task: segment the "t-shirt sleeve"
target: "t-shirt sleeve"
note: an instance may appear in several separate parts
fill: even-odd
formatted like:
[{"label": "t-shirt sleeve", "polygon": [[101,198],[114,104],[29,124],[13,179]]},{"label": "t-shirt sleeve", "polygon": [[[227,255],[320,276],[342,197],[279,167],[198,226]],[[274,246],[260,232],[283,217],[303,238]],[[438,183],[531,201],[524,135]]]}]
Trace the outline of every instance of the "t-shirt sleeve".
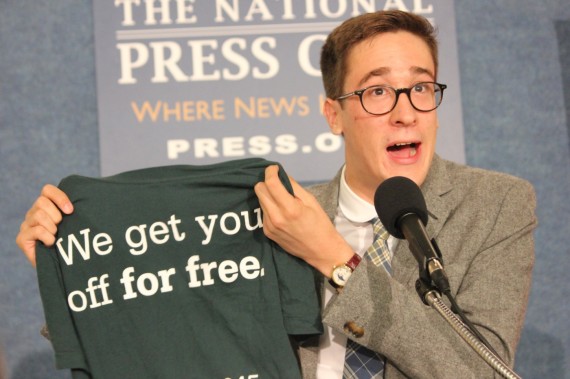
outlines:
[{"label": "t-shirt sleeve", "polygon": [[275,264],[278,277],[279,290],[283,317],[287,333],[291,335],[302,335],[321,334],[323,330],[321,319],[319,302],[316,289],[316,282],[314,270],[304,261],[291,255],[275,244]]},{"label": "t-shirt sleeve", "polygon": [[[313,268],[302,260],[288,253],[278,245],[272,242],[274,246],[275,263],[278,279],[282,310],[286,329],[288,334],[293,335],[302,335],[321,334],[323,329],[320,312],[319,298],[317,295],[316,278],[316,274]],[[281,180],[289,192],[293,193],[292,187],[286,173],[282,167],[280,167],[279,174]]]},{"label": "t-shirt sleeve", "polygon": [[58,262],[56,249],[46,247],[39,243],[36,249],[37,272],[40,294],[50,338],[55,354],[56,367],[59,369],[80,369],[88,371],[88,367],[77,335],[72,317],[68,306],[60,268]]}]

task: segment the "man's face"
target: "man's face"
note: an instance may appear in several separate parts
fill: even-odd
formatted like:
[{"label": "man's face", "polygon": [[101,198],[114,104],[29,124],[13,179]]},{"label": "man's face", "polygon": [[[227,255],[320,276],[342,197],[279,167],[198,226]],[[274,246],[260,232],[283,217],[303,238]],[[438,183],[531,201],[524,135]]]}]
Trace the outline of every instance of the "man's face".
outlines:
[{"label": "man's face", "polygon": [[[345,138],[346,179],[351,189],[366,200],[373,202],[374,192],[379,184],[386,179],[395,176],[406,176],[420,186],[425,179],[434,154],[438,121],[436,111],[421,112],[414,109],[406,95],[401,93],[396,107],[389,113],[379,116],[369,114],[362,108],[358,96],[352,96],[340,102],[327,99],[325,106],[325,114],[332,132]],[[351,49],[347,58],[347,73],[344,83],[343,94],[374,85],[388,85],[394,88],[407,88],[419,82],[430,82],[435,81],[434,63],[427,44],[417,36],[407,32],[400,31],[380,34],[360,42]]]}]

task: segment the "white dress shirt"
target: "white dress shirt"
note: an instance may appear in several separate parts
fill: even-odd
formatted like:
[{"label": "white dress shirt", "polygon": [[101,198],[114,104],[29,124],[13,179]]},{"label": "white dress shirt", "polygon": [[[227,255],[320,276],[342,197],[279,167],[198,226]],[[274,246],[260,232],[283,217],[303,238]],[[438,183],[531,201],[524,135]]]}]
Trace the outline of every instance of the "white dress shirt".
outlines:
[{"label": "white dress shirt", "polygon": [[[374,206],[361,198],[350,189],[345,179],[345,169],[343,168],[340,184],[339,195],[339,204],[334,222],[336,228],[356,253],[362,257],[373,241],[373,232],[370,220],[378,216]],[[347,338],[343,334],[333,331],[331,327],[326,326],[323,334],[320,339],[317,372],[317,379],[342,379]],[[337,291],[325,279],[325,293],[323,306],[327,304]],[[390,252],[394,251],[398,240],[391,235],[387,241]]]}]

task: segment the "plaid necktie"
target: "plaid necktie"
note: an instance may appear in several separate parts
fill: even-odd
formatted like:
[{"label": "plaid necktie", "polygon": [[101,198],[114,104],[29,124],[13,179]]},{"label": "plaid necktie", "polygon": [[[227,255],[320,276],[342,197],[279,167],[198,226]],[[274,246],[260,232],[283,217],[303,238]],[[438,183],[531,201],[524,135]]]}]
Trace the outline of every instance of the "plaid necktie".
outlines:
[{"label": "plaid necktie", "polygon": [[374,240],[372,245],[368,249],[365,255],[365,257],[371,261],[377,266],[383,266],[390,275],[392,274],[391,265],[391,255],[387,245],[387,241],[389,234],[378,218],[371,219],[374,235]]},{"label": "plaid necktie", "polygon": [[[384,364],[384,357],[357,343],[349,339],[347,345],[343,375],[343,379],[379,379],[383,378]],[[373,243],[369,248],[365,254],[366,259],[372,261],[375,265],[384,267],[389,274],[392,274],[391,265],[391,256],[387,245],[388,233],[377,217],[370,221],[373,225],[374,237]]]}]

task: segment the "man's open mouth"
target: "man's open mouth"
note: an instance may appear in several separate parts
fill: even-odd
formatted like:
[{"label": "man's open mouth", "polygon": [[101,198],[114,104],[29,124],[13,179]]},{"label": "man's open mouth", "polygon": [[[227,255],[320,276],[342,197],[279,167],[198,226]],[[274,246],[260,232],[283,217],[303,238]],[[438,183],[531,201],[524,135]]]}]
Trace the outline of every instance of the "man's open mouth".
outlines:
[{"label": "man's open mouth", "polygon": [[419,147],[420,143],[412,142],[406,143],[398,143],[390,146],[386,149],[391,153],[400,157],[411,157],[415,156],[417,152],[417,148]]}]

